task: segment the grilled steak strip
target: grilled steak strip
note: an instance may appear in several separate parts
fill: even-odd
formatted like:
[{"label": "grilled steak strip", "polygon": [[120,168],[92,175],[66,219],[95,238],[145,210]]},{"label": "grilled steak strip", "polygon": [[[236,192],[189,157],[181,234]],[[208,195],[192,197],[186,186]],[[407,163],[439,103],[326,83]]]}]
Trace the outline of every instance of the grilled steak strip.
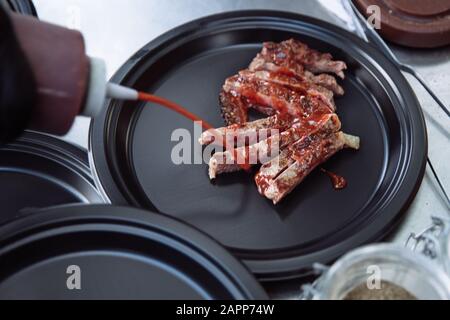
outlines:
[{"label": "grilled steak strip", "polygon": [[293,90],[281,85],[254,78],[242,77],[238,75],[227,79],[224,88],[224,92],[234,92],[240,95],[250,103],[249,108],[256,105],[265,108],[270,108],[283,115],[287,114],[296,118],[306,118],[318,113],[322,114],[333,113],[334,109],[317,97]]},{"label": "grilled steak strip", "polygon": [[324,74],[316,75],[310,72],[305,70],[297,65],[277,65],[271,62],[267,62],[261,55],[258,55],[253,61],[248,69],[253,72],[260,71],[267,71],[282,74],[293,77],[297,78],[301,81],[308,82],[315,85],[321,86],[329,90],[336,94],[341,96],[345,94],[344,90],[338,83],[336,79],[332,76],[328,74]]},{"label": "grilled steak strip", "polygon": [[263,48],[261,52],[261,57],[265,59],[267,62],[271,62],[279,66],[288,65],[294,65],[296,64],[301,66],[305,69],[315,74],[324,73],[333,73],[343,79],[345,78],[344,72],[347,68],[346,64],[341,61],[334,61],[332,55],[328,53],[321,53],[308,47],[307,45],[297,40],[292,39],[279,43],[267,42],[263,44]]},{"label": "grilled steak strip", "polygon": [[281,47],[286,48],[290,48],[294,52],[296,61],[302,63],[306,68],[308,70],[316,74],[319,73],[334,73],[342,79],[346,78],[344,72],[347,68],[347,65],[342,61],[334,61],[332,55],[328,53],[321,53],[315,50],[310,48],[305,44],[299,41],[294,39],[289,40],[281,43]]},{"label": "grilled steak strip", "polygon": [[236,124],[226,127],[208,130],[201,135],[199,142],[202,145],[207,145],[212,144],[223,145],[222,141],[228,141],[228,137],[232,136],[235,142],[235,146],[240,147],[244,145],[239,142],[245,141],[250,145],[257,143],[260,139],[259,131],[266,131],[263,133],[270,133],[270,129],[277,130],[281,132],[286,130],[292,126],[295,119],[278,115],[242,124]]},{"label": "grilled steak strip", "polygon": [[336,114],[323,115],[320,119],[313,119],[305,120],[301,123],[297,123],[290,129],[279,134],[274,134],[271,137],[253,145],[241,147],[223,152],[218,152],[214,154],[210,160],[209,167],[209,171],[210,179],[215,179],[220,174],[239,171],[246,167],[262,163],[268,162],[279,155],[279,150],[283,149],[301,139],[319,132],[335,132],[341,129],[341,122]]},{"label": "grilled steak strip", "polygon": [[248,106],[246,103],[238,93],[231,89],[227,91],[222,90],[219,97],[221,106],[222,117],[223,117],[227,125],[240,124],[245,124],[248,120]]},{"label": "grilled steak strip", "polygon": [[[285,170],[296,161],[293,157],[293,151],[292,147],[288,147],[281,152],[279,156],[273,159],[273,160],[262,165],[256,177],[257,184],[260,192],[262,195],[264,193],[263,189],[273,180],[281,174]],[[311,141],[311,136],[317,139],[324,138],[328,136],[341,130],[342,125],[337,115],[333,114],[334,115],[328,115],[330,118],[325,122],[323,126],[318,126],[317,130],[311,132],[303,137],[302,137],[304,141]]]},{"label": "grilled steak strip", "polygon": [[330,90],[339,95],[343,95],[344,91],[333,76],[326,74],[314,75],[323,72],[329,72],[334,73],[344,79],[344,71],[347,67],[345,63],[341,61],[333,61],[331,55],[327,54],[322,54],[308,47],[300,42],[294,40],[290,40],[278,44],[270,42],[265,43],[262,50],[252,62],[249,67],[249,71],[260,71],[264,70],[279,73],[283,73],[290,76],[294,76],[302,80],[322,86]]},{"label": "grilled steak strip", "polygon": [[239,73],[240,77],[246,78],[250,80],[255,79],[266,81],[287,87],[291,89],[307,95],[321,99],[324,103],[328,105],[331,110],[336,111],[336,106],[334,100],[334,96],[333,92],[325,88],[306,81],[301,80],[295,77],[289,76],[285,74],[273,72],[265,71],[259,71],[253,72],[248,70],[244,70]]},{"label": "grilled steak strip", "polygon": [[301,183],[313,170],[326,161],[338,152],[346,147],[350,148],[359,149],[359,138],[339,132],[333,133],[325,138],[320,134],[307,137],[299,141],[290,147],[290,156],[295,162],[277,176],[272,181],[262,180],[259,175],[255,178],[260,193],[277,204]]}]

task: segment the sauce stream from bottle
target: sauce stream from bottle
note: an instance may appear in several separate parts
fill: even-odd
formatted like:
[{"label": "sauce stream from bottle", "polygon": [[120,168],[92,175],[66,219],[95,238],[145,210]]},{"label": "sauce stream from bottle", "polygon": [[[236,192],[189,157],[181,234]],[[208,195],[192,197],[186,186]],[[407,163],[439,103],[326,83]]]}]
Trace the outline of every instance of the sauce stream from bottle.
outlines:
[{"label": "sauce stream from bottle", "polygon": [[188,119],[193,120],[191,121],[200,123],[204,130],[214,129],[214,127],[207,122],[202,119],[194,114],[186,110],[186,109],[175,103],[166,99],[153,95],[147,93],[139,92],[138,98],[139,100],[154,103],[167,108],[183,116]]},{"label": "sauce stream from bottle", "polygon": [[[200,124],[204,130],[213,130],[214,133],[215,128],[207,122],[202,119],[196,115],[190,112],[181,106],[173,102],[158,96],[142,92],[138,92],[138,100],[154,103],[167,108],[175,112],[192,121]],[[244,164],[238,164],[244,171],[248,171],[252,168],[246,159]],[[220,139],[216,139],[219,144],[226,149],[227,144],[226,137],[223,137],[223,141],[220,141]],[[232,149],[234,150],[234,157],[237,161],[238,158],[237,154],[236,149]],[[218,134],[213,134],[217,137],[221,136]]]}]

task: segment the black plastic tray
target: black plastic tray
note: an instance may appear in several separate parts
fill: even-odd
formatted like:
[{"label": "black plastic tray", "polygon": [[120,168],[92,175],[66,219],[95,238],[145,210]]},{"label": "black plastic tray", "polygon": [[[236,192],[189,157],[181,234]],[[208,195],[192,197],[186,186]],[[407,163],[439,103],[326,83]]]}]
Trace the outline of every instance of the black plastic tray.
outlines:
[{"label": "black plastic tray", "polygon": [[173,130],[183,128],[193,131],[192,123],[171,112],[150,104],[108,101],[104,112],[95,120],[91,130],[91,158],[104,192],[113,204],[128,204],[149,209],[181,219],[208,233],[238,256],[263,280],[285,279],[307,274],[314,262],[328,263],[350,250],[364,244],[382,239],[397,225],[415,196],[423,178],[427,152],[427,136],[423,116],[417,99],[401,72],[376,49],[349,33],[325,22],[296,14],[268,11],[246,11],[211,16],[179,27],[151,42],[134,55],[113,77],[113,81],[174,100],[215,126],[223,126],[218,103],[218,94],[225,79],[246,67],[259,50],[263,41],[282,41],[293,37],[348,63],[347,79],[343,83],[347,95],[337,100],[338,111],[346,132],[362,137],[362,149],[358,152],[344,151],[327,163],[324,167],[347,177],[349,187],[341,192],[334,191],[327,177],[319,172],[314,173],[278,206],[274,206],[258,194],[251,175],[242,173],[220,177],[216,184],[211,184],[207,176],[207,165],[174,165],[171,159],[172,148],[178,143],[170,141]]},{"label": "black plastic tray", "polygon": [[267,295],[248,270],[215,241],[196,230],[172,219],[135,209],[109,206],[92,206],[80,205],[47,209],[13,222],[0,228],[0,260],[7,263],[0,264],[0,299],[61,299],[65,300],[130,299],[186,300],[209,299],[268,299]]},{"label": "black plastic tray", "polygon": [[0,146],[0,223],[25,215],[34,210],[50,206],[73,203],[104,203],[102,196],[97,190],[90,171],[87,152],[75,146],[48,135],[32,132],[28,132],[15,142],[5,146]]}]

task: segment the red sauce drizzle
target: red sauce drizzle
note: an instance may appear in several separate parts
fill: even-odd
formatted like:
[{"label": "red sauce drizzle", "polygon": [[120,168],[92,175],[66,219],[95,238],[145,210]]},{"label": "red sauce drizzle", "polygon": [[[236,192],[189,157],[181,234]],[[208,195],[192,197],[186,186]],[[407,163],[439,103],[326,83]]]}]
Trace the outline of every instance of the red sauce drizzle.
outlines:
[{"label": "red sauce drizzle", "polygon": [[326,170],[322,168],[321,171],[327,175],[330,179],[335,190],[341,190],[346,188],[348,184],[345,178],[336,174]]},{"label": "red sauce drizzle", "polygon": [[179,105],[173,102],[160,97],[145,93],[139,91],[138,99],[144,101],[151,102],[165,107],[176,112],[181,115],[188,119],[192,120],[194,122],[200,122],[204,130],[214,129],[214,127],[207,122],[187,110]]},{"label": "red sauce drizzle", "polygon": [[[167,108],[183,116],[188,119],[192,120],[194,122],[200,122],[204,130],[214,130],[215,128],[207,122],[202,119],[194,114],[190,112],[181,106],[173,102],[163,98],[153,95],[147,93],[139,92],[138,97],[139,100],[154,103]],[[248,171],[252,168],[251,167],[247,159],[244,164],[238,164],[243,170]],[[225,136],[221,142],[221,146],[226,148],[227,142]],[[235,149],[233,155],[237,162],[238,159],[236,150]],[[221,135],[218,133],[213,134],[217,137]]]}]

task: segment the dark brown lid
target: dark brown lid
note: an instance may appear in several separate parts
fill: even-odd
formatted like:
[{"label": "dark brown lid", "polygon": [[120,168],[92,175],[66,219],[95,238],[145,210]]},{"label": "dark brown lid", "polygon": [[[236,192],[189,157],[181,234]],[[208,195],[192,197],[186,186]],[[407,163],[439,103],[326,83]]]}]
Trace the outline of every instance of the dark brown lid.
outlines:
[{"label": "dark brown lid", "polygon": [[371,14],[367,12],[367,8],[372,5],[377,5],[381,10],[381,28],[380,32],[383,37],[397,44],[418,48],[431,48],[443,46],[450,44],[450,0],[353,0],[360,11],[367,17]]}]

